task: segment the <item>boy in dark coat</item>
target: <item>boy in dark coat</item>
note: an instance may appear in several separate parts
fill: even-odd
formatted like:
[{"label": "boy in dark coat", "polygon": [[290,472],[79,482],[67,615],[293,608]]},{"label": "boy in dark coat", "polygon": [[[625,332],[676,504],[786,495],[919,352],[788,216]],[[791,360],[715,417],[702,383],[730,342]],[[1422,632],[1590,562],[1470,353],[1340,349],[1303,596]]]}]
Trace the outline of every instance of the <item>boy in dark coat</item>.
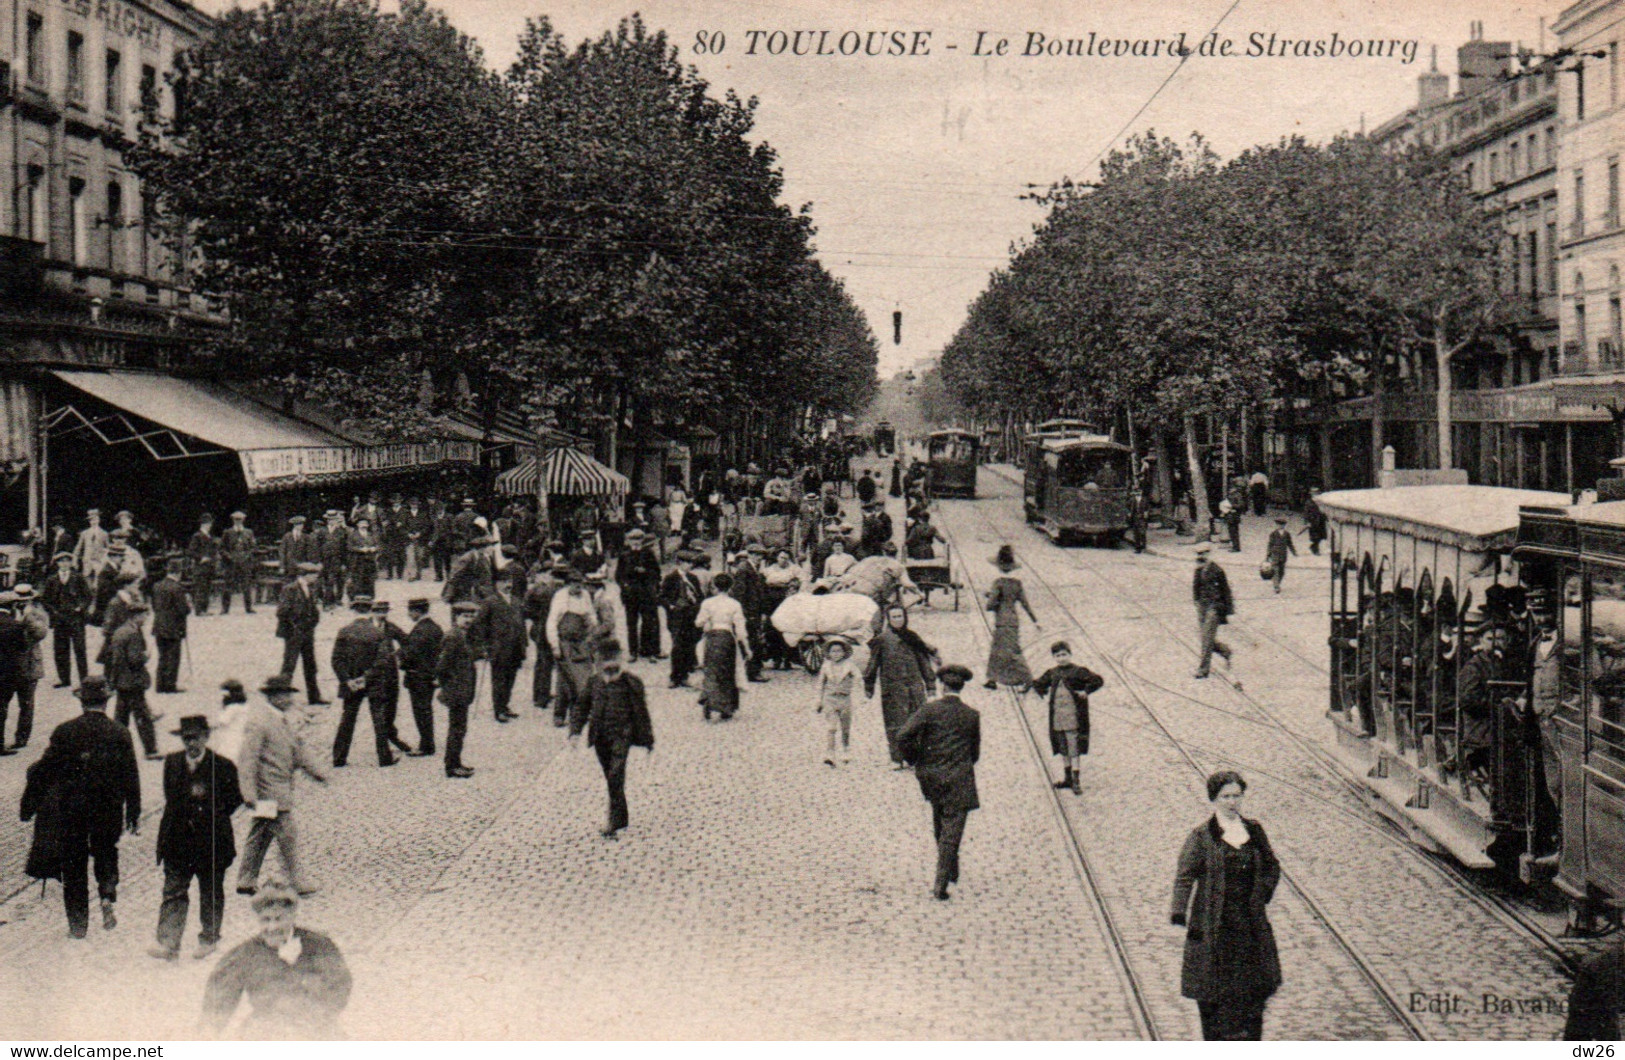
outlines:
[{"label": "boy in dark coat", "polygon": [[185,749],[165,756],[163,778],[165,805],[157,840],[157,859],[166,872],[155,945],[147,952],[154,958],[173,961],[178,954],[188,912],[190,884],[194,875],[198,882],[201,929],[194,958],[207,958],[218,947],[225,898],[224,877],[236,854],[231,817],[242,801],[236,764],[207,748],[211,725],[203,715],[184,716],[174,734],[182,739]]},{"label": "boy in dark coat", "polygon": [[57,727],[43,756],[29,770],[21,804],[21,820],[37,820],[27,872],[38,879],[61,877],[71,938],[86,938],[89,916],[88,866],[93,859],[104,929],[112,930],[117,924],[114,908],[119,877],[118,844],[122,830],[137,831],[140,815],[140,780],[129,732],[105,715],[109,693],[103,677],[88,677],[76,692],[85,713]]},{"label": "boy in dark coat", "polygon": [[1070,788],[1077,794],[1082,794],[1078,766],[1080,755],[1088,753],[1090,726],[1088,697],[1103,686],[1103,678],[1087,668],[1073,663],[1069,643],[1058,640],[1051,648],[1054,665],[1034,681],[1033,689],[1048,700],[1050,739],[1053,754],[1063,756],[1067,764],[1064,778],[1054,783],[1055,788]]},{"label": "boy in dark coat", "polygon": [[1288,556],[1297,554],[1291,535],[1287,528],[1287,520],[1284,516],[1275,518],[1276,529],[1270,533],[1267,543],[1267,559],[1272,568],[1273,592],[1279,595],[1287,565]]},{"label": "boy in dark coat", "polygon": [[622,669],[620,644],[610,639],[599,647],[600,672],[589,679],[586,696],[577,700],[572,714],[569,740],[573,747],[578,741],[583,727],[587,727],[587,744],[595,750],[607,782],[609,801],[608,821],[600,833],[607,839],[617,839],[619,831],[629,825],[629,813],[625,793],[625,781],[628,756],[632,747],[642,747],[652,755],[654,739],[644,686],[638,677]]},{"label": "boy in dark coat", "polygon": [[938,846],[937,872],[932,895],[939,900],[949,899],[949,885],[959,882],[959,850],[969,812],[979,807],[974,768],[980,753],[980,726],[979,713],[962,702],[959,694],[972,675],[968,668],[955,664],[941,668],[936,674],[946,693],[914,713],[897,733],[897,746],[905,761],[914,766],[923,797],[933,806],[933,833]]}]

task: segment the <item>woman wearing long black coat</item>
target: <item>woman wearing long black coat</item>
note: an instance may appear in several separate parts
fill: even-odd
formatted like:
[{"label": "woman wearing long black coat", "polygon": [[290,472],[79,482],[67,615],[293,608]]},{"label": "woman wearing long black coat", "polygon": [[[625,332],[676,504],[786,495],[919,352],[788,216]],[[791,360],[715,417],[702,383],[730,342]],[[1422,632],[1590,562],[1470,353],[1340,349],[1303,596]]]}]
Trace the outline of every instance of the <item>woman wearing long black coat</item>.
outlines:
[{"label": "woman wearing long black coat", "polygon": [[1240,774],[1229,770],[1213,773],[1206,785],[1214,815],[1191,832],[1179,856],[1170,920],[1187,928],[1181,979],[1182,995],[1198,1002],[1204,1040],[1261,1040],[1264,1007],[1282,981],[1275,939],[1265,911],[1280,878],[1280,867],[1261,825],[1240,815],[1239,806],[1247,784]]}]

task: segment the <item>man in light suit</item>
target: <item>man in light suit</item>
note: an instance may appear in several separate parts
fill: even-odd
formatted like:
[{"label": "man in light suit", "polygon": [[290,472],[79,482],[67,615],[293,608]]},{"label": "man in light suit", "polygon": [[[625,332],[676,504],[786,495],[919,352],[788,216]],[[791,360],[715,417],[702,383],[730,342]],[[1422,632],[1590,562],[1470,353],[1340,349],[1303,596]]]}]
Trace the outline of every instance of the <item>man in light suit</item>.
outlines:
[{"label": "man in light suit", "polygon": [[963,703],[959,694],[972,675],[968,668],[955,664],[941,668],[937,675],[946,693],[914,713],[897,733],[897,745],[905,761],[913,765],[923,795],[932,806],[934,835],[938,846],[937,874],[932,895],[939,900],[949,899],[948,885],[959,882],[959,850],[969,812],[979,808],[974,767],[980,756],[980,721],[978,712]]},{"label": "man in light suit", "polygon": [[291,679],[279,673],[267,679],[260,691],[267,701],[250,708],[237,758],[242,800],[252,808],[253,817],[239,865],[236,889],[242,895],[256,892],[261,865],[273,838],[278,844],[288,879],[301,895],[311,895],[317,890],[304,874],[297,852],[297,831],[293,815],[294,774],[301,769],[317,781],[326,784],[327,776],[285,717],[295,691]]}]

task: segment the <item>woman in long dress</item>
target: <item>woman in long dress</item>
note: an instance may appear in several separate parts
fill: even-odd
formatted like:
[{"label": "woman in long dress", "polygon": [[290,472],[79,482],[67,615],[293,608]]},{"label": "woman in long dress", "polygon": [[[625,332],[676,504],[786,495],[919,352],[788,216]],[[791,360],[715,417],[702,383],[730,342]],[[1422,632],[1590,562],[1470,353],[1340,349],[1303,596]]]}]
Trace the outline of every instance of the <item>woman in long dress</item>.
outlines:
[{"label": "woman in long dress", "polygon": [[695,625],[703,635],[703,683],[700,699],[704,719],[709,721],[714,711],[725,721],[734,716],[740,706],[736,658],[742,654],[748,663],[750,652],[745,617],[741,604],[730,595],[734,577],[725,571],[716,575],[712,582],[714,593],[703,602],[695,619]]},{"label": "woman in long dress", "polygon": [[865,694],[873,698],[878,683],[881,699],[881,709],[890,757],[897,769],[905,768],[896,740],[896,734],[913,714],[924,706],[935,685],[937,651],[908,627],[908,611],[900,604],[893,604],[885,611],[885,621],[870,643],[870,657],[864,673]]},{"label": "woman in long dress", "polygon": [[1033,677],[1021,651],[1019,607],[1027,613],[1035,628],[1042,628],[1026,598],[1023,583],[1011,573],[1020,567],[1009,544],[1001,546],[993,562],[1002,574],[994,582],[986,597],[986,609],[995,613],[994,631],[989,660],[986,688],[995,689],[1001,684],[1024,692],[1032,685]]}]

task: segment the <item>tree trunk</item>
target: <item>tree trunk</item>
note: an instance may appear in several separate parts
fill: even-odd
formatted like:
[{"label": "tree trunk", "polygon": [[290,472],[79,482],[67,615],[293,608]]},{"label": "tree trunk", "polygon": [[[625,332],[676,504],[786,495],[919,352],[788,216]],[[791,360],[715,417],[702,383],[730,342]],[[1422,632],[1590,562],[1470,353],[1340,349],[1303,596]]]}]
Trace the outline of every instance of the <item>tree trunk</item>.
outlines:
[{"label": "tree trunk", "polygon": [[1433,340],[1437,378],[1436,395],[1436,416],[1438,427],[1438,466],[1441,471],[1450,470],[1454,465],[1451,399],[1452,395],[1451,364],[1452,351],[1448,349],[1442,325],[1436,323]]},{"label": "tree trunk", "polygon": [[1211,516],[1206,493],[1205,475],[1200,464],[1193,416],[1187,413],[1183,418],[1183,434],[1191,491],[1196,507],[1196,540],[1207,541],[1211,539]]},{"label": "tree trunk", "polygon": [[1371,436],[1371,487],[1377,486],[1380,481],[1380,473],[1383,466],[1383,450],[1386,444],[1385,435],[1385,402],[1387,387],[1385,356],[1379,347],[1376,354],[1377,360],[1373,374]]},{"label": "tree trunk", "polygon": [[631,478],[631,489],[627,504],[644,495],[643,484],[643,474],[645,459],[645,431],[643,403],[635,397],[629,397],[627,401],[630,419],[629,431],[632,449]]},{"label": "tree trunk", "polygon": [[1157,498],[1163,508],[1165,521],[1174,519],[1173,505],[1171,460],[1166,431],[1159,428],[1153,434],[1153,441],[1156,457],[1156,482]]}]

